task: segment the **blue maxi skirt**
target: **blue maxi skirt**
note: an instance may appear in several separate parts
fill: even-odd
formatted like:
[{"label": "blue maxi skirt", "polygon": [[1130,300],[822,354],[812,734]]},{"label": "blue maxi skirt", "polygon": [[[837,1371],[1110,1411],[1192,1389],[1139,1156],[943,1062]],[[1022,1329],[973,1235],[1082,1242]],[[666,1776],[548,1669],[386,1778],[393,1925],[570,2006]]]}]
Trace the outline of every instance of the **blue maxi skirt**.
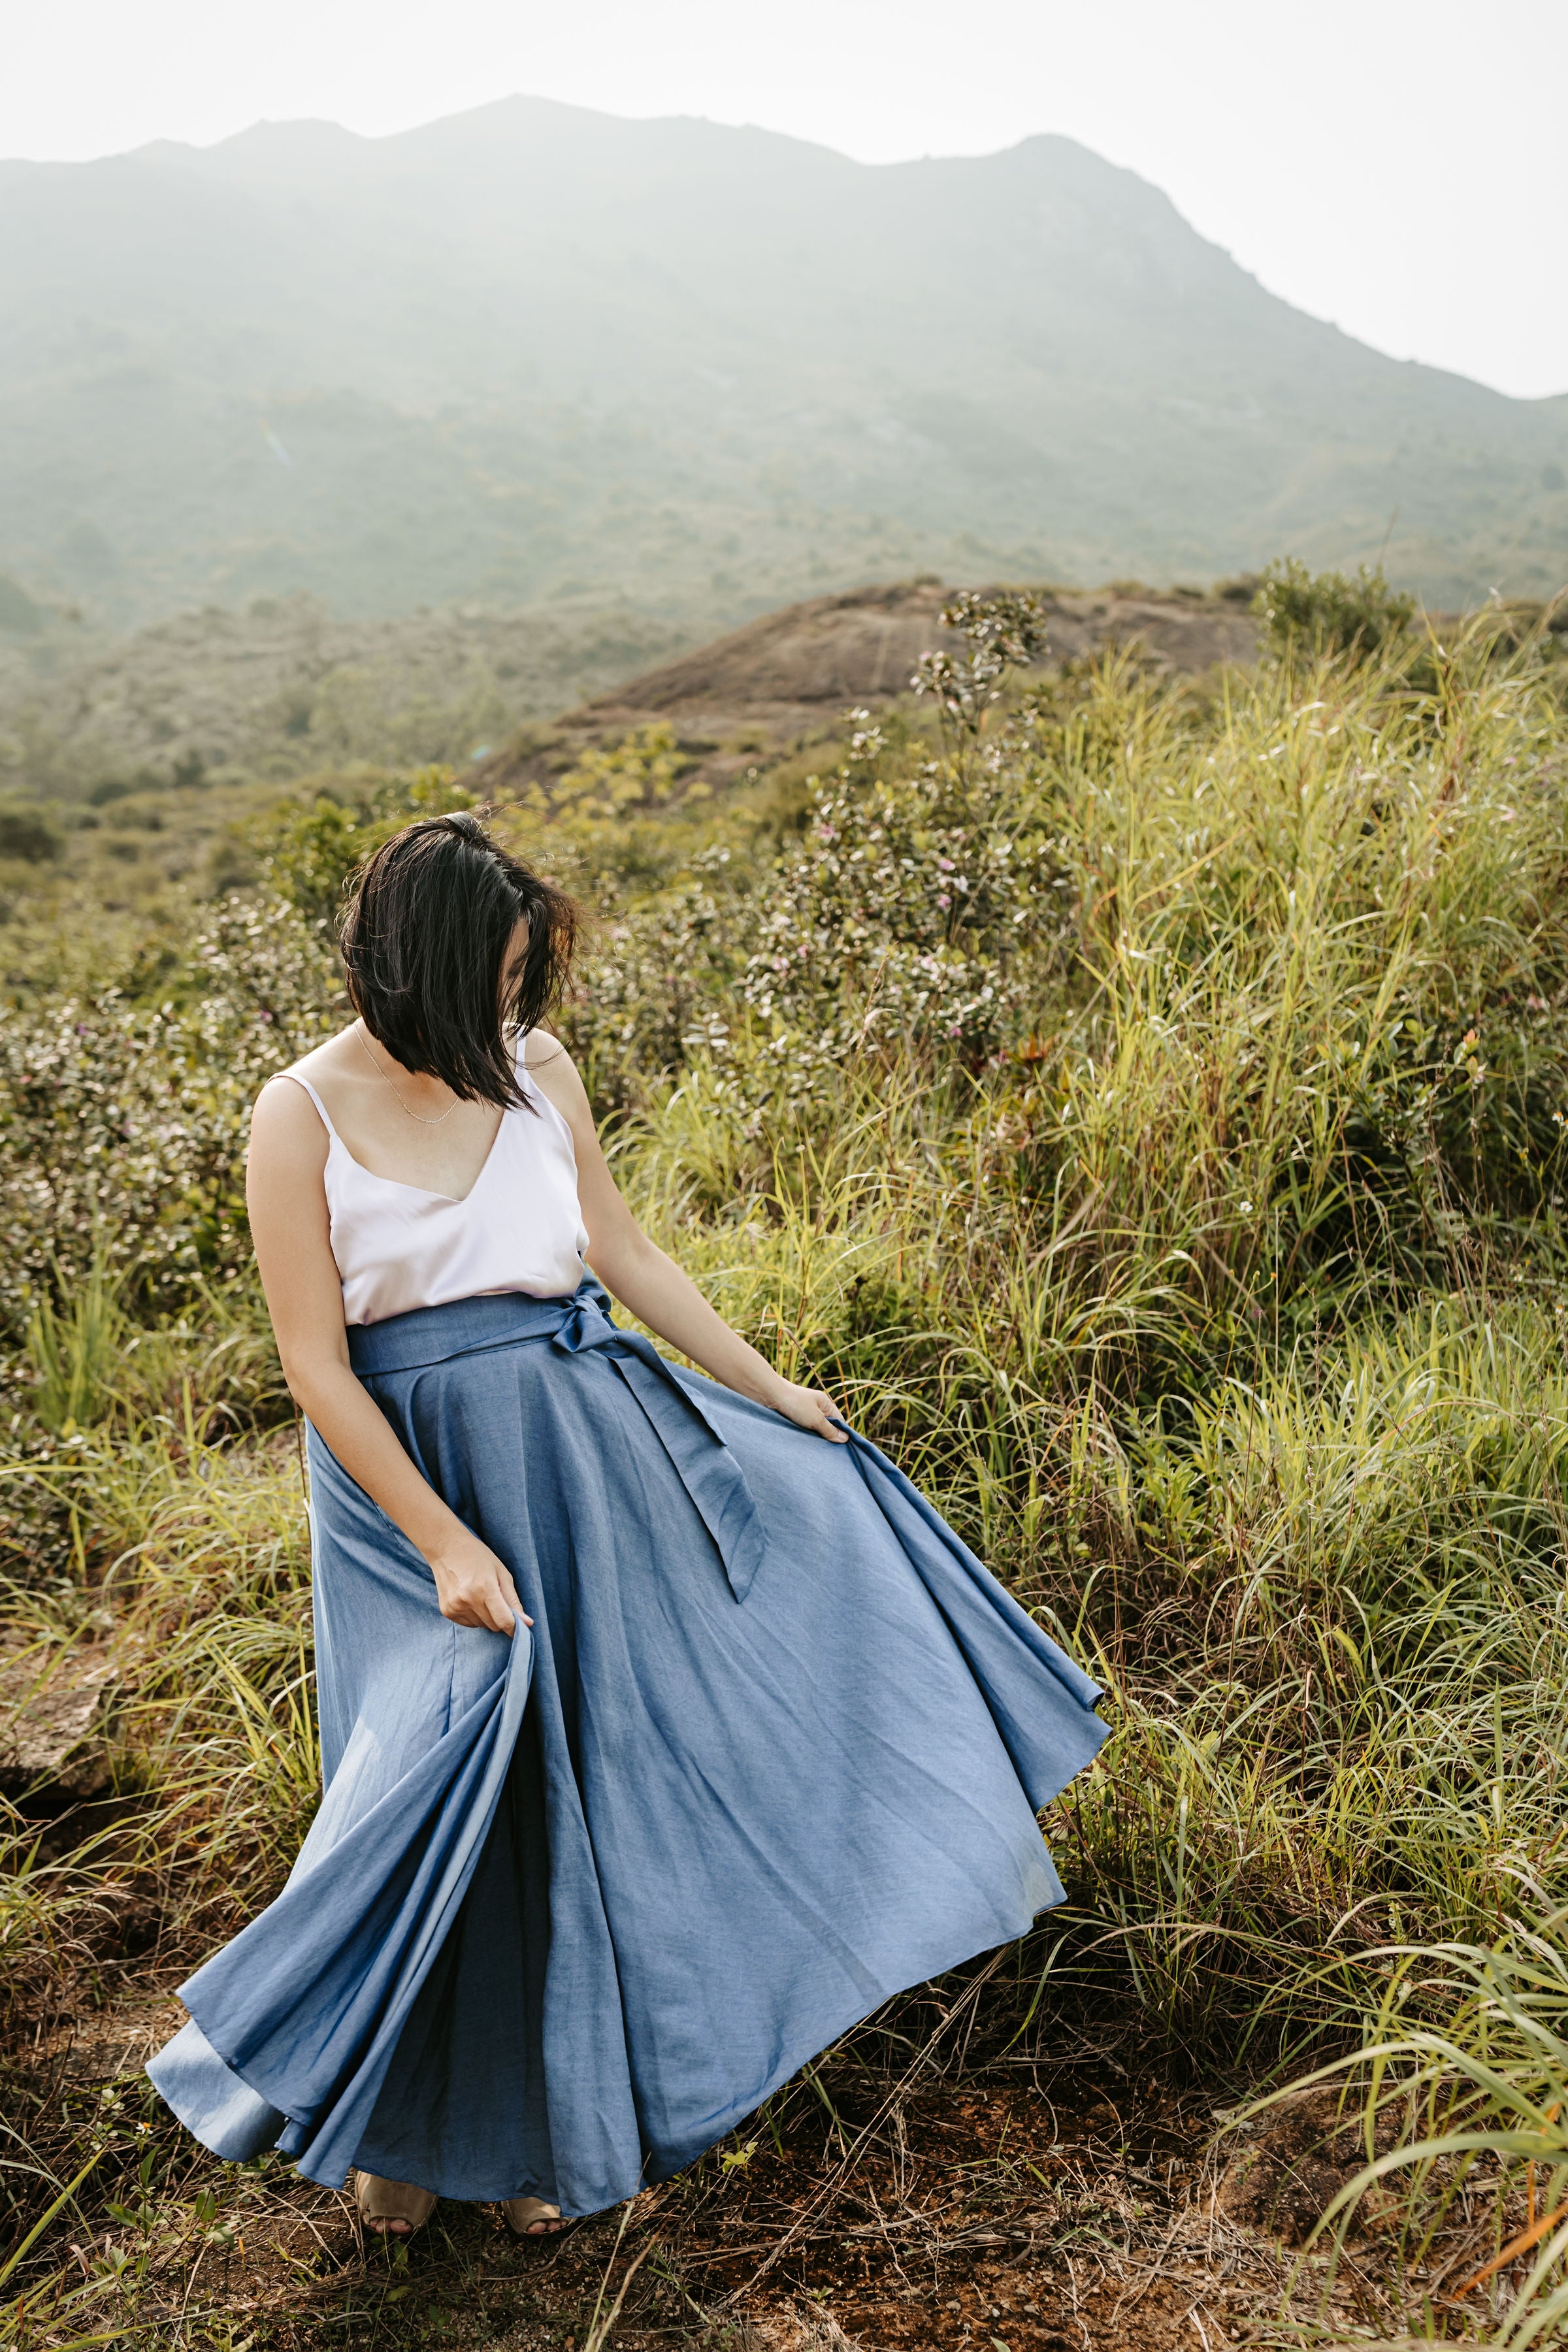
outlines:
[{"label": "blue maxi skirt", "polygon": [[663,1357],[609,1319],[607,1297],[589,1281],[571,1298],[482,1296],[351,1331],[353,1366],[424,1475],[510,1568],[533,1627],[507,1637],[446,1621],[426,1561],[310,1433],[311,1511],[323,1801],[280,1896],[181,1988],[191,2019],[147,2070],[174,2112],[219,2157],[242,2160],[276,2147],[330,2187],[355,2166],[463,2200],[538,2195],[572,2214],[597,2211],[685,2166],[884,1999],[1021,1933],[1063,1894],[1035,1818],[1105,1738],[1094,1685],[993,1579],[884,1455],[860,1437],[837,1447]]}]

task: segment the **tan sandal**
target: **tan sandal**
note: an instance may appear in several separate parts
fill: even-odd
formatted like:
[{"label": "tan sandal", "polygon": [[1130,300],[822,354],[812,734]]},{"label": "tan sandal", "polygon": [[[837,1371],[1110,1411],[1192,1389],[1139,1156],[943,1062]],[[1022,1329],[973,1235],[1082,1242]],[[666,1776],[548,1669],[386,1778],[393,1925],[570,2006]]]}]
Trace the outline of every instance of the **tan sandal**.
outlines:
[{"label": "tan sandal", "polygon": [[362,2224],[374,2234],[406,2239],[426,2223],[437,2202],[437,2196],[422,2188],[357,2171],[351,2173],[351,2184]]},{"label": "tan sandal", "polygon": [[563,2217],[559,2206],[531,2197],[520,2196],[501,2201],[501,2210],[509,2227],[515,2236],[537,2240],[558,2237],[573,2226],[571,2219]]}]

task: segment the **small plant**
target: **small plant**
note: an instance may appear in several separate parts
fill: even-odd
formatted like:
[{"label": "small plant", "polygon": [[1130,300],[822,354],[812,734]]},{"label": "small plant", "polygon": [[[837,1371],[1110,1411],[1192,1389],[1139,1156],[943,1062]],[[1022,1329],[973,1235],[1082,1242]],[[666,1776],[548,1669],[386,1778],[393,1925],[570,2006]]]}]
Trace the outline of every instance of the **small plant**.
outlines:
[{"label": "small plant", "polygon": [[1417,608],[1415,598],[1391,589],[1381,569],[1362,565],[1353,577],[1336,572],[1314,573],[1297,558],[1283,559],[1267,569],[1252,600],[1252,611],[1263,621],[1270,645],[1278,656],[1304,655],[1311,658],[1338,657],[1366,664],[1396,646],[1409,627]]},{"label": "small plant", "polygon": [[35,865],[57,862],[62,855],[63,842],[59,831],[42,811],[16,806],[0,809],[0,858]]},{"label": "small plant", "polygon": [[943,725],[960,748],[972,747],[984,729],[990,709],[1001,699],[1011,671],[1041,661],[1047,646],[1044,610],[1039,598],[1025,592],[999,592],[989,596],[964,591],[942,609],[941,623],[967,640],[968,653],[960,656],[941,650],[922,655],[910,683],[915,694],[933,697]]},{"label": "small plant", "polygon": [[1356,2123],[1368,2161],[1330,2204],[1316,2234],[1339,2245],[1356,2223],[1394,2221],[1405,2263],[1433,2280],[1428,2301],[1473,2340],[1510,2352],[1561,2341],[1568,2321],[1568,1967],[1563,1946],[1563,1912],[1531,1921],[1510,1921],[1489,1948],[1458,1943],[1398,1947],[1368,1957],[1384,1976],[1383,1999],[1363,2025],[1363,2047],[1281,2095],[1324,2084],[1342,2085],[1342,2112]]},{"label": "small plant", "polygon": [[676,794],[681,779],[693,762],[679,751],[673,728],[658,722],[626,736],[614,748],[586,751],[553,788],[552,798],[563,804],[581,803],[598,814],[617,816],[664,805]]},{"label": "small plant", "polygon": [[57,1436],[101,1421],[113,1402],[126,1330],[120,1280],[110,1270],[100,1244],[81,1280],[69,1288],[60,1304],[48,1291],[38,1300],[26,1327],[26,1352],[37,1379],[31,1402],[39,1421]]}]

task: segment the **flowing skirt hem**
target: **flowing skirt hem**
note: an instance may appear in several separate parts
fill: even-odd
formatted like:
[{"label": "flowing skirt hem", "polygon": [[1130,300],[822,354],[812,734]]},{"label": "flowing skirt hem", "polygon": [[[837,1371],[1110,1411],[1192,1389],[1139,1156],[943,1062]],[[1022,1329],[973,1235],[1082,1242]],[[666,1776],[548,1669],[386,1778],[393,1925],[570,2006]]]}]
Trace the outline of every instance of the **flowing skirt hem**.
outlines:
[{"label": "flowing skirt hem", "polygon": [[[146,2073],[174,2116],[209,2152],[226,2161],[248,2161],[273,2150],[287,2154],[289,2132],[309,2133],[310,2122],[279,2110],[217,2050],[195,2017],[148,2064]],[[1027,1934],[1035,1920],[1065,1898],[1054,1869],[1047,1863],[1056,1891],[1013,1930],[956,1955],[936,1957],[904,1981],[889,1987],[868,2009],[857,2007],[826,2028],[816,2028],[790,2049],[763,2083],[706,2122],[688,2144],[646,2155],[635,2172],[628,2166],[584,2203],[560,2200],[564,2218],[578,2219],[609,2210],[680,2172],[731,2133],[810,2062],[890,2000]],[[454,2201],[488,2203],[526,2195],[557,2202],[555,2184],[527,2180],[479,2185],[467,2179],[452,2187],[436,2179],[408,2183]],[[348,2170],[341,2178],[304,2158],[295,2166],[300,2174],[320,2187],[341,2191],[347,2187]],[[377,2170],[375,2164],[357,2151],[350,2169]]]}]

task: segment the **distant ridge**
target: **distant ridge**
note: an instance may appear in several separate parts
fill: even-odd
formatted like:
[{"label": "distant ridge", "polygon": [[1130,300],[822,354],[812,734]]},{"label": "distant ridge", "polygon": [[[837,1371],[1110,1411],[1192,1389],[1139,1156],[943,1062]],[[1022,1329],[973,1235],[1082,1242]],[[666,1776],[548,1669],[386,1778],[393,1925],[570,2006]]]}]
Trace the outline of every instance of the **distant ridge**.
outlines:
[{"label": "distant ridge", "polygon": [[1144,182],[1063,138],[1037,136],[999,155],[872,167],[779,134],[683,120],[634,122],[521,96],[392,138],[367,141],[328,122],[264,123],[204,152],[166,142],[94,164],[0,164],[0,567],[36,598],[74,598],[114,624],[298,588],[363,614],[479,597],[497,604],[627,598],[694,630],[875,573],[1208,581],[1290,550],[1321,564],[1376,556],[1436,604],[1455,606],[1489,591],[1547,594],[1568,580],[1568,399],[1519,403],[1448,373],[1388,360],[1271,297]]}]

